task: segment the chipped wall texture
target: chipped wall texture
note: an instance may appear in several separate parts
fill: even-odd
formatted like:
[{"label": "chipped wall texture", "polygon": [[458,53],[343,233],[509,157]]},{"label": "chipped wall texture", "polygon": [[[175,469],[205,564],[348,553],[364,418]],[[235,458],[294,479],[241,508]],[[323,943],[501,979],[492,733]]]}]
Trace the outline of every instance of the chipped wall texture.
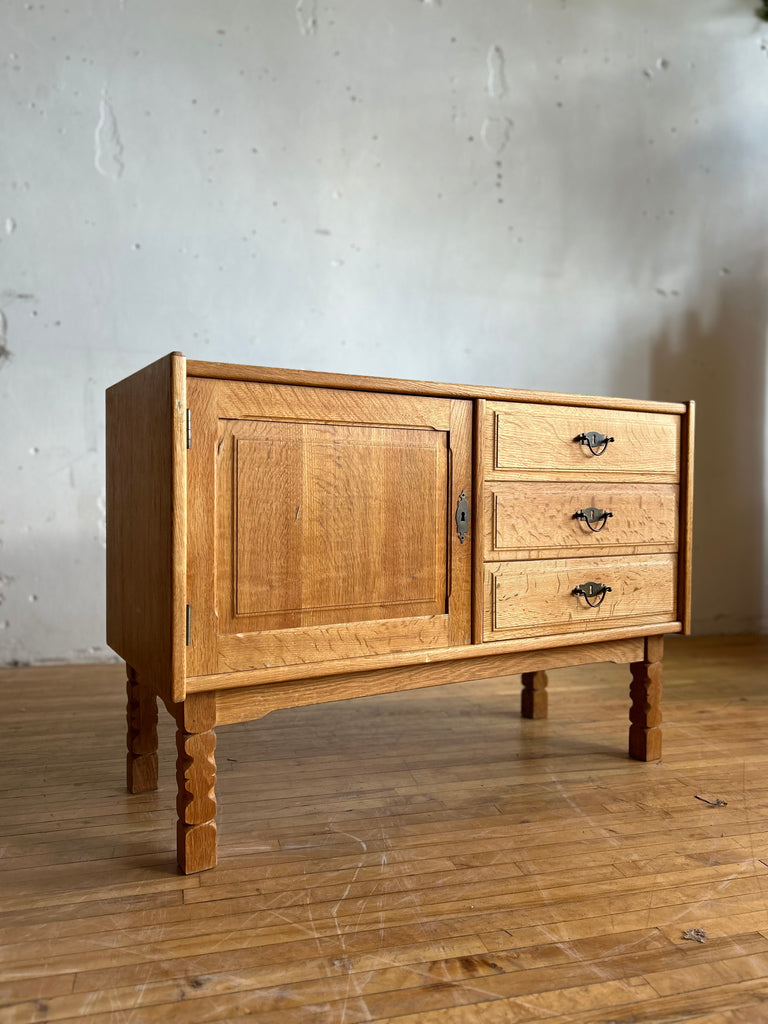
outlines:
[{"label": "chipped wall texture", "polygon": [[106,386],[171,349],[204,359],[605,394],[699,400],[695,613],[698,631],[765,630],[768,604],[762,570],[767,545],[764,509],[768,212],[768,26],[754,16],[755,0],[578,0],[394,0],[378,4],[349,0],[162,0],[69,0],[68,4],[7,0],[0,11],[2,48],[0,207],[0,662],[108,658],[103,638],[104,507],[103,392]]}]

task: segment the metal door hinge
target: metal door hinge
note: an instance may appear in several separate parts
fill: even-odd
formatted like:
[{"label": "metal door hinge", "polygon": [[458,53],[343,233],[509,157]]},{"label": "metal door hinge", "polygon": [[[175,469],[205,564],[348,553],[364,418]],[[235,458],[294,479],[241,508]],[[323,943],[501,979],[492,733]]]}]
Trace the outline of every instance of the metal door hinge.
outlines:
[{"label": "metal door hinge", "polygon": [[188,603],[186,606],[186,646],[190,646],[191,642],[191,607]]},{"label": "metal door hinge", "polygon": [[186,445],[187,449],[191,449],[191,410],[188,408],[186,411]]}]

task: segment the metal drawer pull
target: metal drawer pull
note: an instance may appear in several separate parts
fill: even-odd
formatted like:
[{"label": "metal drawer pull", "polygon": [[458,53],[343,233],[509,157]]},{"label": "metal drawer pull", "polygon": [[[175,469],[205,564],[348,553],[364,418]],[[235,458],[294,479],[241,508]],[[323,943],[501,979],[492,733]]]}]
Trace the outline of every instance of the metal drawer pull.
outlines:
[{"label": "metal drawer pull", "polygon": [[457,503],[456,516],[457,532],[461,543],[463,544],[469,530],[470,514],[470,506],[465,491],[462,490]]},{"label": "metal drawer pull", "polygon": [[[588,527],[593,532],[600,532],[605,526],[608,518],[614,517],[612,512],[593,507],[588,507],[577,511],[573,515],[573,519],[584,521]],[[592,525],[597,523],[601,525]]]},{"label": "metal drawer pull", "polygon": [[582,433],[576,436],[573,440],[577,443],[588,446],[592,454],[596,456],[602,455],[607,448],[607,444],[615,441],[614,437],[608,437],[598,432],[590,431],[591,432]]},{"label": "metal drawer pull", "polygon": [[[572,595],[577,596],[583,596],[590,607],[597,608],[603,601],[607,593],[611,592],[612,588],[600,583],[590,581],[573,589]],[[596,597],[599,599],[593,602],[591,599]]]}]

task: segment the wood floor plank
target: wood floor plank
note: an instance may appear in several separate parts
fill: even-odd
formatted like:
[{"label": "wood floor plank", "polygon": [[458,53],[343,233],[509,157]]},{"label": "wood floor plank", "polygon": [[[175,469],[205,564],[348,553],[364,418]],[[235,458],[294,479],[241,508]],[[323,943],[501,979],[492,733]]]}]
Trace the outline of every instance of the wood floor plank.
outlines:
[{"label": "wood floor plank", "polygon": [[[765,638],[672,638],[665,658],[664,761],[649,765],[630,762],[625,753],[629,679],[626,667],[607,665],[551,672],[549,720],[519,719],[519,678],[497,679],[293,710],[219,730],[220,867],[186,878],[175,873],[173,846],[173,722],[160,713],[160,789],[133,797],[124,793],[124,669],[115,665],[13,669],[0,671],[0,699],[10,724],[4,750],[9,767],[0,801],[0,1016],[1,1024],[147,1024],[257,1021],[261,1024],[493,1024],[556,1019],[575,1024],[687,1021],[691,1024],[749,1024],[768,1018],[768,699],[765,686],[768,646]],[[689,928],[705,929],[705,944],[682,938]]]}]

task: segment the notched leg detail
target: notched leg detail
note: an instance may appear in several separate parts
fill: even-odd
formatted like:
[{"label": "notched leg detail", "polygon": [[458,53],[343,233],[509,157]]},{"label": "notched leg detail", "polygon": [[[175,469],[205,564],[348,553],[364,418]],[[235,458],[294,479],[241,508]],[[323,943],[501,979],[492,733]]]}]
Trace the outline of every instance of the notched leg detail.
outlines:
[{"label": "notched leg detail", "polygon": [[140,683],[133,668],[127,665],[127,785],[128,791],[135,794],[154,790],[158,788],[157,727],[158,716],[156,696],[147,685]]},{"label": "notched leg detail", "polygon": [[177,835],[178,864],[184,875],[214,867],[217,861],[216,846],[216,800],[215,793],[216,767],[214,754],[216,743],[214,730],[194,734],[188,733],[182,728],[177,729],[177,782],[178,786],[177,801],[178,820]]},{"label": "notched leg detail", "polygon": [[545,671],[522,673],[521,710],[522,717],[533,719],[547,718],[548,708],[548,699],[547,688],[548,678]]},{"label": "notched leg detail", "polygon": [[646,642],[645,661],[630,664],[632,679],[630,687],[631,708],[629,716],[631,725],[629,731],[629,755],[634,759],[642,761],[658,761],[662,755],[662,734],[661,730],[662,716],[661,706],[662,694],[662,674],[663,642],[661,638],[648,638]]}]

